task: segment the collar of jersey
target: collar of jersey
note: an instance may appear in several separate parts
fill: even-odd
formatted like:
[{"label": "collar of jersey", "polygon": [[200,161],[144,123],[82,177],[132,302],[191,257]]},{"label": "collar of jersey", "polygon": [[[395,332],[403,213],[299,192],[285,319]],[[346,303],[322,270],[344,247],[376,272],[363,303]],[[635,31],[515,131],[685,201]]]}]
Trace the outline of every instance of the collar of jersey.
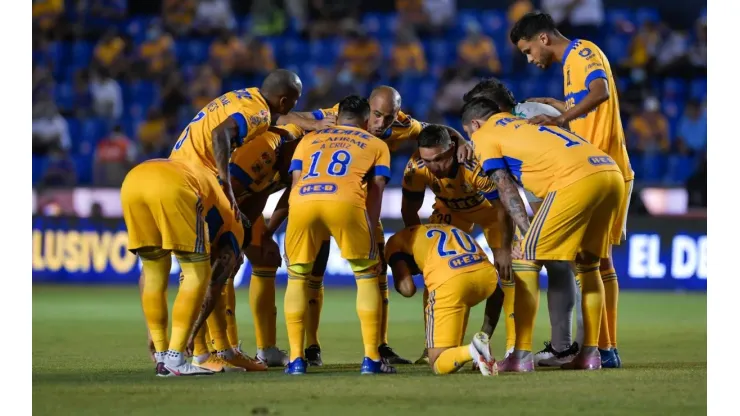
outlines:
[{"label": "collar of jersey", "polygon": [[566,62],[569,55],[571,51],[572,51],[576,48],[576,44],[581,40],[579,39],[573,39],[568,45],[567,47],[564,55],[562,61],[563,65]]},{"label": "collar of jersey", "polygon": [[380,137],[382,139],[386,139],[391,136],[392,131],[392,127],[388,127],[390,128],[386,129]]}]

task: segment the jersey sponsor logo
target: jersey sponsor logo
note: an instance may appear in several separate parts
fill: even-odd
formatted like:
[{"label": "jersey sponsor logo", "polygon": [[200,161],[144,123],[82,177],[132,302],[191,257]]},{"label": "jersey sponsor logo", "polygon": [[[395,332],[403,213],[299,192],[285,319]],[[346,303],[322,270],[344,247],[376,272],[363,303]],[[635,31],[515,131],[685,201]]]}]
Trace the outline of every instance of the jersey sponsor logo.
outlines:
[{"label": "jersey sponsor logo", "polygon": [[588,160],[590,164],[595,166],[606,165],[613,165],[616,163],[608,156],[593,156],[588,158]]},{"label": "jersey sponsor logo", "polygon": [[257,126],[261,124],[265,124],[269,123],[269,113],[268,111],[263,109],[257,114],[251,116],[249,120],[252,127]]},{"label": "jersey sponsor logo", "polygon": [[586,58],[590,57],[593,53],[591,49],[589,48],[584,48],[577,53],[582,57]]},{"label": "jersey sponsor logo", "polygon": [[482,253],[475,253],[471,254],[464,254],[451,258],[448,262],[449,267],[452,269],[458,269],[478,264],[482,262],[487,259],[486,255]]},{"label": "jersey sponsor logo", "polygon": [[475,194],[475,195],[467,197],[461,198],[445,198],[438,196],[436,197],[448,207],[454,210],[465,210],[473,208],[483,203],[485,199],[483,195],[479,194]]},{"label": "jersey sponsor logo", "polygon": [[299,193],[300,195],[323,194],[332,194],[336,192],[338,188],[336,184],[332,183],[318,183],[316,184],[305,185],[300,188]]}]

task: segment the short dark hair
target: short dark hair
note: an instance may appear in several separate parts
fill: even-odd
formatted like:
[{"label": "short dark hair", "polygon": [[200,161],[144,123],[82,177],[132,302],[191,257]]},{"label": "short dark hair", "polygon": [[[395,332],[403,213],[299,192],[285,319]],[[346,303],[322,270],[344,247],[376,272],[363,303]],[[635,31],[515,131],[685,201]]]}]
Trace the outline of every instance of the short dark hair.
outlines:
[{"label": "short dark hair", "polygon": [[516,105],[516,101],[511,91],[499,80],[495,78],[488,78],[482,80],[462,97],[465,103],[477,98],[488,98],[497,103],[500,107],[505,106],[513,109]]},{"label": "short dark hair", "polygon": [[496,102],[493,101],[487,98],[479,97],[481,98],[476,98],[468,102],[463,106],[462,113],[462,121],[465,126],[474,119],[485,119],[501,111]]},{"label": "short dark hair", "polygon": [[538,34],[546,32],[551,33],[559,33],[553,20],[549,14],[537,11],[526,14],[514,24],[510,32],[510,40],[515,46],[520,39],[529,40]]},{"label": "short dark hair", "polygon": [[443,126],[432,124],[425,127],[417,136],[418,146],[426,148],[440,146],[449,146],[452,142],[452,140],[447,129]]},{"label": "short dark hair", "polygon": [[350,95],[339,101],[338,117],[353,119],[365,120],[369,118],[370,108],[368,100],[357,95]]}]

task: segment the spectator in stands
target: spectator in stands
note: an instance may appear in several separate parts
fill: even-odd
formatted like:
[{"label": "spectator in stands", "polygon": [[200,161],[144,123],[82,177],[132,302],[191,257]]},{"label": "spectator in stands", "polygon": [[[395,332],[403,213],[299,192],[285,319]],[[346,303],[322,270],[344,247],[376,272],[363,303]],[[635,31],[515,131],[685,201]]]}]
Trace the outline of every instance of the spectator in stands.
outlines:
[{"label": "spectator in stands", "polygon": [[250,35],[245,35],[243,39],[243,44],[245,45],[237,59],[237,67],[240,74],[247,77],[260,77],[264,76],[271,71],[277,68],[277,66],[271,45],[263,41],[258,37]]},{"label": "spectator in stands", "polygon": [[33,27],[42,33],[49,34],[56,29],[61,16],[64,11],[64,0],[34,0],[32,6]]},{"label": "spectator in stands", "polygon": [[331,70],[319,67],[314,75],[315,81],[315,86],[307,94],[303,107],[307,109],[328,108],[332,107],[343,98],[349,95],[356,94],[357,92],[351,81],[349,82],[341,77],[335,79]]},{"label": "spectator in stands", "polygon": [[484,77],[501,73],[501,65],[494,42],[491,38],[482,33],[480,25],[474,22],[469,22],[466,26],[466,37],[458,44],[458,53],[460,65],[469,66],[479,77]]},{"label": "spectator in stands", "polygon": [[98,70],[93,70],[90,82],[90,90],[93,102],[93,108],[96,115],[105,119],[112,123],[113,122],[119,120],[123,112],[123,100],[121,88],[118,82],[111,77],[106,70],[102,68]]},{"label": "spectator in stands", "polygon": [[48,164],[45,172],[39,184],[42,187],[71,187],[75,185],[77,178],[75,164],[65,149],[55,147],[50,150]]},{"label": "spectator in stands", "polygon": [[168,129],[174,128],[175,129],[179,128],[178,117],[183,110],[188,116],[193,117],[189,107],[185,111],[185,107],[189,102],[184,82],[180,73],[176,71],[167,74],[161,92],[161,106],[163,115],[165,118]]},{"label": "spectator in stands", "polygon": [[205,35],[214,35],[220,33],[224,30],[232,31],[236,29],[236,20],[230,4],[228,0],[200,0],[196,8],[194,26],[195,30],[199,33]]},{"label": "spectator in stands", "polygon": [[195,0],[164,0],[162,8],[165,28],[171,33],[180,36],[184,35],[191,31],[195,15]]},{"label": "spectator in stands", "polygon": [[295,23],[295,28],[298,33],[304,33],[308,24],[308,2],[301,0],[284,0],[286,11],[288,15]]},{"label": "spectator in stands", "polygon": [[151,23],[147,31],[147,36],[146,40],[140,47],[139,52],[139,56],[145,67],[145,72],[149,77],[156,78],[174,69],[175,64],[174,45],[172,37],[163,31],[159,23],[155,21]]},{"label": "spectator in stands", "polygon": [[423,48],[416,36],[412,28],[403,26],[397,30],[396,40],[391,50],[390,74],[391,78],[396,78],[402,74],[421,74],[427,70],[427,64]]},{"label": "spectator in stands", "polygon": [[33,107],[32,134],[32,153],[35,155],[45,155],[55,149],[60,149],[64,150],[69,149],[71,143],[67,121],[60,115],[56,106],[50,102],[45,102]]},{"label": "spectator in stands", "polygon": [[342,49],[338,62],[339,71],[347,68],[354,78],[360,81],[369,81],[377,77],[377,72],[381,63],[382,58],[382,54],[380,46],[377,40],[371,38],[363,28],[358,25],[348,30],[346,41]]},{"label": "spectator in stands", "polygon": [[687,104],[683,115],[679,123],[676,138],[676,142],[679,152],[684,155],[700,155],[706,153],[707,141],[707,116],[706,111],[698,100],[690,100]]},{"label": "spectator in stands", "polygon": [[111,21],[120,21],[126,17],[127,12],[128,0],[94,0],[91,9],[92,15]]},{"label": "spectator in stands", "polygon": [[162,153],[170,144],[166,134],[166,122],[159,109],[154,107],[149,110],[146,118],[138,127],[138,141],[141,149],[140,153],[146,157],[144,158],[161,157]]},{"label": "spectator in stands", "polygon": [[222,29],[219,34],[216,40],[211,43],[209,54],[211,64],[222,78],[230,76],[234,71],[237,64],[245,54],[245,46],[239,38],[230,30],[226,29]]},{"label": "spectator in stands", "polygon": [[348,25],[356,24],[359,12],[360,0],[344,0],[340,1],[326,0],[309,0],[308,12],[310,37],[314,39],[341,34],[340,30]]},{"label": "spectator in stands", "polygon": [[95,186],[112,187],[120,187],[125,176],[136,161],[136,147],[131,141],[123,132],[120,126],[116,126],[108,136],[99,141],[95,149],[93,171],[93,181]]},{"label": "spectator in stands", "polygon": [[660,152],[664,153],[668,151],[670,146],[668,127],[668,122],[666,118],[660,111],[660,104],[657,98],[653,97],[648,97],[645,101],[642,113],[635,116],[630,120],[627,131],[627,135],[631,145],[630,148],[642,153],[655,153]]},{"label": "spectator in stands", "polygon": [[453,24],[454,24],[456,15],[456,0],[423,0],[423,8],[425,16],[426,16],[424,25],[419,28],[424,34],[441,34]]},{"label": "spectator in stands", "polygon": [[190,97],[194,113],[205,107],[207,104],[221,93],[221,79],[217,77],[214,71],[210,65],[206,64],[198,68],[198,73],[196,77],[190,84]]},{"label": "spectator in stands", "polygon": [[86,70],[79,70],[75,72],[75,77],[73,85],[73,112],[75,117],[82,118],[89,116],[92,112],[93,101],[90,89],[90,82],[88,74]]},{"label": "spectator in stands", "polygon": [[561,32],[567,37],[571,39],[583,39],[595,42],[597,44],[601,43],[602,38],[600,34],[600,30],[603,25],[605,12],[602,0],[541,0],[541,6],[544,11],[550,14]]},{"label": "spectator in stands", "polygon": [[284,32],[286,25],[286,12],[280,7],[280,3],[273,0],[253,0],[250,12],[251,19],[250,32],[259,36],[265,36],[278,35]]},{"label": "spectator in stands", "polygon": [[694,69],[692,77],[707,77],[707,22],[706,17],[702,17],[697,21],[696,28],[696,37],[690,47],[688,54],[689,63]]},{"label": "spectator in stands", "polygon": [[395,6],[400,22],[400,27],[405,27],[409,25],[416,27],[425,25],[427,21],[427,16],[424,10],[423,4],[423,0],[395,0]]},{"label": "spectator in stands", "polygon": [[670,31],[665,40],[660,46],[656,60],[656,65],[655,70],[657,74],[666,77],[681,77],[690,78],[692,74],[688,64],[688,36],[686,31]]},{"label": "spectator in stands", "polygon": [[435,100],[435,110],[446,117],[451,117],[457,119],[464,103],[462,98],[464,94],[475,86],[478,81],[470,67],[462,66],[462,67],[448,70],[446,76],[450,80],[441,87]]},{"label": "spectator in stands", "polygon": [[658,22],[648,19],[642,25],[632,38],[629,47],[629,56],[626,61],[621,64],[625,67],[634,70],[649,70],[653,68],[655,58],[663,41],[663,31],[661,30],[662,24]]},{"label": "spectator in stands", "polygon": [[127,60],[125,55],[126,43],[118,34],[117,30],[114,26],[106,32],[97,44],[94,50],[94,63],[96,67],[106,69],[114,78],[118,78],[127,70]]}]

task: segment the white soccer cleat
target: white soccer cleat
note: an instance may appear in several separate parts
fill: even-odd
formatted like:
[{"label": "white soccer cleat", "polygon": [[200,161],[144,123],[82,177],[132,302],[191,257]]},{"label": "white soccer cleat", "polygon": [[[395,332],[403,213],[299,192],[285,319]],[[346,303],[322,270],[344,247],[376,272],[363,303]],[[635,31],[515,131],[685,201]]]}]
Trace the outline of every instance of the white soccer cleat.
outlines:
[{"label": "white soccer cleat", "polygon": [[535,366],[541,366],[540,362],[542,361],[549,360],[555,357],[557,353],[554,349],[549,341],[545,341],[544,344],[545,348],[534,355],[533,360]]},{"label": "white soccer cleat", "polygon": [[170,351],[162,363],[157,363],[157,376],[164,377],[189,376],[208,375],[213,375],[215,372],[202,368],[198,367],[186,361],[181,353],[174,353]]},{"label": "white soccer cleat", "polygon": [[565,364],[571,362],[575,358],[579,351],[579,347],[577,343],[574,343],[569,346],[569,348],[561,352],[556,351],[551,357],[544,359],[540,360],[536,365],[544,367],[559,367]]},{"label": "white soccer cleat", "polygon": [[474,336],[469,348],[470,348],[470,352],[479,370],[483,376],[497,375],[498,373],[496,362],[491,353],[490,349],[489,338],[484,332],[477,332]]},{"label": "white soccer cleat", "polygon": [[279,349],[275,346],[264,349],[258,349],[256,355],[256,359],[269,367],[283,367],[287,366],[290,360],[287,352]]}]

